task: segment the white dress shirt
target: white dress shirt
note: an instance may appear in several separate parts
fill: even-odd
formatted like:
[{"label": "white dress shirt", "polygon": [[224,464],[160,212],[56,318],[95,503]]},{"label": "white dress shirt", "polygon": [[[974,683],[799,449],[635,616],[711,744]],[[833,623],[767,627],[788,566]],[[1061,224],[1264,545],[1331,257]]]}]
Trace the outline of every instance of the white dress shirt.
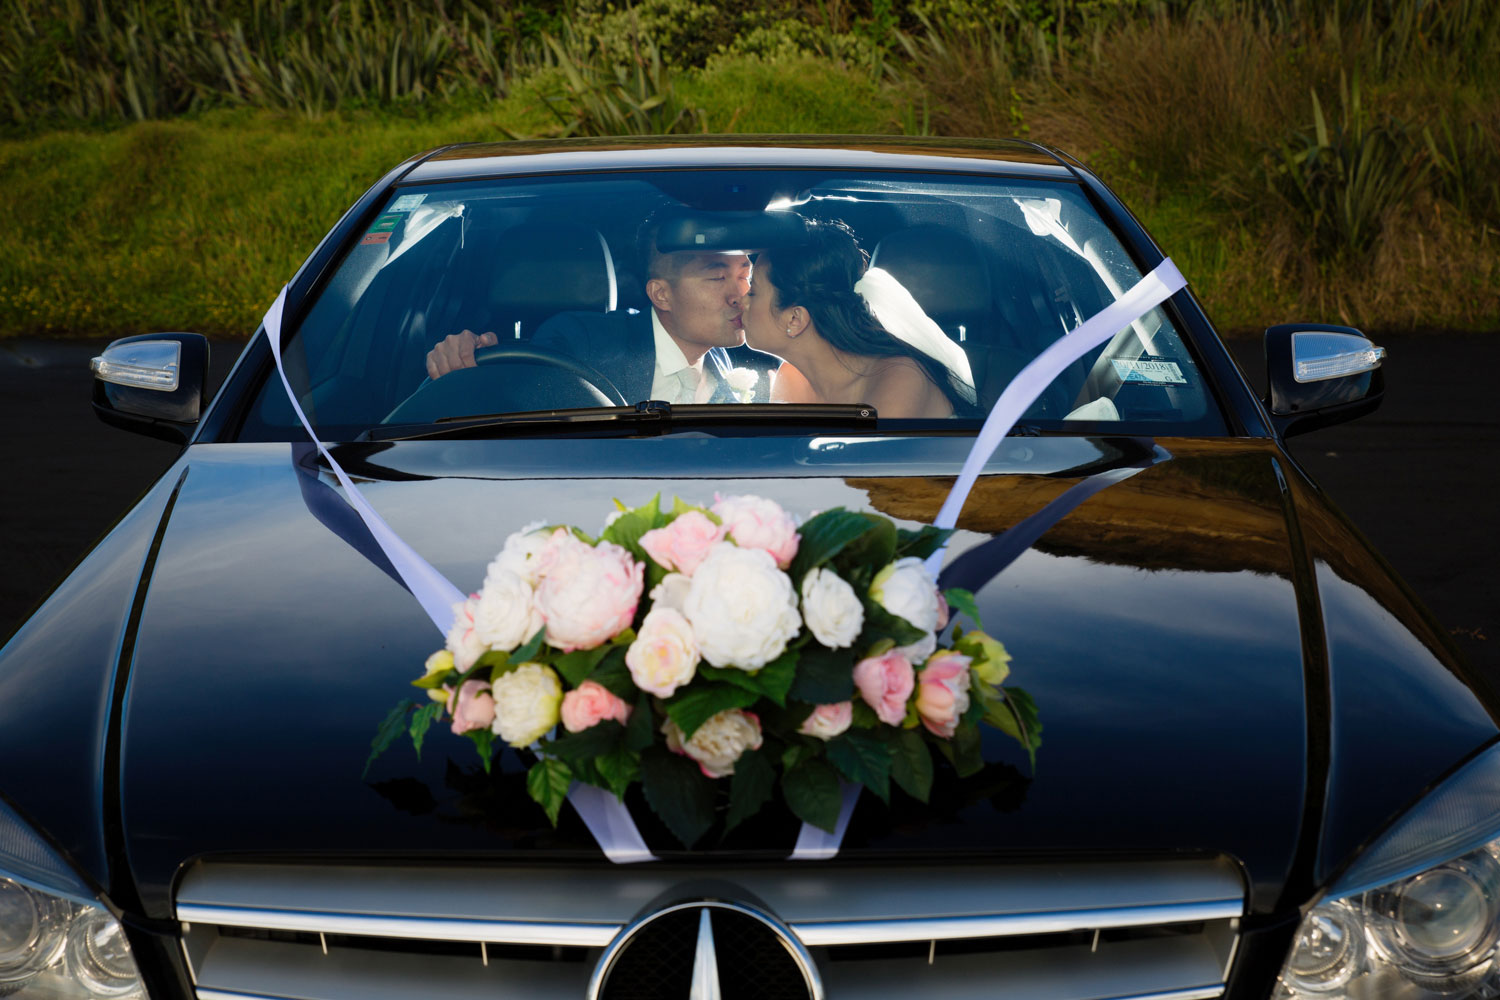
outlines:
[{"label": "white dress shirt", "polygon": [[689,364],[680,348],[665,329],[654,308],[651,312],[655,352],[655,360],[651,393],[651,398],[681,404],[708,402],[713,390],[713,383],[704,373],[704,357],[700,357],[696,363]]}]

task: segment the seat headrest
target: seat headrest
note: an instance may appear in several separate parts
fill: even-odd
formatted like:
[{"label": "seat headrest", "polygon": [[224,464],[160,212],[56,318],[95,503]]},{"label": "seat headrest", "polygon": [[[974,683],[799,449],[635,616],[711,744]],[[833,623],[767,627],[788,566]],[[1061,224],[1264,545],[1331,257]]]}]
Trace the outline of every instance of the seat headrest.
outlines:
[{"label": "seat headrest", "polygon": [[580,225],[549,223],[525,223],[511,227],[500,235],[493,261],[489,297],[490,306],[497,316],[513,316],[524,321],[539,321],[557,313],[567,311],[609,312],[617,307],[617,286],[613,259],[606,242],[596,229]]},{"label": "seat headrest", "polygon": [[961,323],[972,322],[975,315],[987,315],[992,305],[989,269],[977,246],[967,237],[950,229],[930,225],[913,227],[891,233],[878,243],[871,259],[871,266],[878,266],[893,274],[911,293],[929,316],[945,328]]}]

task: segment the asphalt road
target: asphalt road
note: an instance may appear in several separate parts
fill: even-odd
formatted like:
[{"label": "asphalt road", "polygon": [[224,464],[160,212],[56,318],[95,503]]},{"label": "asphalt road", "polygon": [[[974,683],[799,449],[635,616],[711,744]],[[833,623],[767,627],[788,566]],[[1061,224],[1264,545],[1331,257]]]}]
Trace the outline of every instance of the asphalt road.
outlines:
[{"label": "asphalt road", "polygon": [[[1500,334],[1413,334],[1375,339],[1388,349],[1386,401],[1378,412],[1354,422],[1293,438],[1290,452],[1376,546],[1427,605],[1470,662],[1500,679],[1499,540],[1494,523],[1496,486],[1500,484],[1500,422],[1487,379],[1500,370]],[[0,637],[7,636],[175,458],[174,446],[105,426],[91,413],[88,361],[104,344],[98,341],[0,341],[0,425],[9,429],[1,452],[8,472],[0,489]],[[1230,343],[1254,387],[1264,384],[1259,341]],[[240,351],[237,343],[221,342],[211,351],[211,382],[216,388]]]}]

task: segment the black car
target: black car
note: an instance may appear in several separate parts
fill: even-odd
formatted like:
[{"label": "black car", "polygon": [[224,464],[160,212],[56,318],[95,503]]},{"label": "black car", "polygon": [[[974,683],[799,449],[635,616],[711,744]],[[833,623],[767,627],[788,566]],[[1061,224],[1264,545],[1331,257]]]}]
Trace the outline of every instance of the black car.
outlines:
[{"label": "black car", "polygon": [[[1287,435],[1366,413],[1379,403],[1381,352],[1353,330],[1306,323],[1267,330],[1267,390],[1248,387],[1189,288],[1129,316],[1032,394],[962,506],[939,584],[967,590],[1039,713],[1041,744],[988,731],[975,766],[936,756],[928,796],[854,791],[841,841],[809,861],[796,805],[775,794],[745,823],[725,822],[686,839],[633,784],[622,800],[653,860],[615,864],[572,807],[550,819],[527,784],[536,756],[507,746],[483,757],[439,723],[416,750],[402,738],[415,716],[386,717],[438,642],[393,549],[404,545],[467,593],[511,535],[536,522],[599,531],[611,507],[754,494],[807,521],[832,508],[883,514],[908,539],[926,538],[987,414],[1035,360],[1156,271],[1165,256],[1107,186],[1070,156],[1026,142],[701,137],[452,146],[408,160],[373,185],[314,250],[256,334],[212,403],[205,398],[206,342],[190,333],[127,338],[96,359],[95,408],[110,423],[184,444],[177,462],[0,651],[0,994],[27,998],[670,997],[1013,997],[1035,1000],[1493,997],[1500,989],[1500,771],[1494,706],[1405,588],[1315,489],[1282,444]],[[875,387],[889,370],[934,371],[921,357],[841,350],[854,390],[835,392],[818,358],[778,338],[803,329],[781,292],[790,248],[832,228],[844,232],[941,333],[939,378]],[[717,333],[674,388],[663,335],[680,340],[653,254],[713,254]],[[350,485],[384,518],[399,546],[358,517]],[[808,292],[819,308],[849,289]]]}]

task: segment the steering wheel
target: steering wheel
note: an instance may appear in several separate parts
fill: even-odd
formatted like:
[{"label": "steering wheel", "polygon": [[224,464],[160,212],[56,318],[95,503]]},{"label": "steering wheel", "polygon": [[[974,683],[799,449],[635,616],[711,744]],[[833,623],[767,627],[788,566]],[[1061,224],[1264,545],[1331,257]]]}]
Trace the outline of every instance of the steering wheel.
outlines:
[{"label": "steering wheel", "polygon": [[610,379],[596,369],[568,355],[527,344],[489,346],[475,351],[475,363],[480,366],[508,361],[516,361],[536,363],[561,369],[577,377],[602,393],[615,405],[624,406],[631,405]]}]

